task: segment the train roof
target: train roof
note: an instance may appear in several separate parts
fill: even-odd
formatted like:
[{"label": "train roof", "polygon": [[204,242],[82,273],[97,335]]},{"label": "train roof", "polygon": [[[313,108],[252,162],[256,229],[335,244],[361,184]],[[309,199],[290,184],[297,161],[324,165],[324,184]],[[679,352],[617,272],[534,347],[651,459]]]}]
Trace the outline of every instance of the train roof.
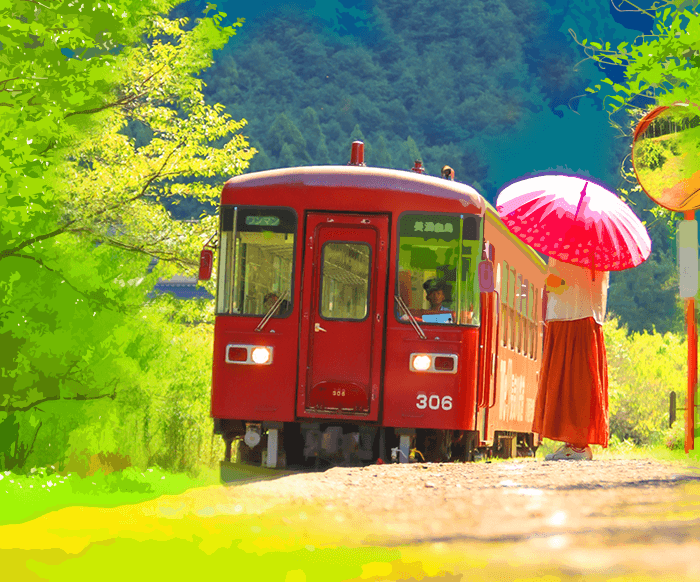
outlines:
[{"label": "train roof", "polygon": [[371,167],[349,166],[314,166],[279,169],[245,174],[231,178],[226,182],[222,196],[222,204],[230,203],[227,199],[234,189],[282,186],[293,187],[324,187],[374,190],[399,192],[426,197],[425,204],[429,204],[431,200],[458,201],[465,211],[483,216],[486,210],[487,202],[474,188],[462,183],[408,171]]}]

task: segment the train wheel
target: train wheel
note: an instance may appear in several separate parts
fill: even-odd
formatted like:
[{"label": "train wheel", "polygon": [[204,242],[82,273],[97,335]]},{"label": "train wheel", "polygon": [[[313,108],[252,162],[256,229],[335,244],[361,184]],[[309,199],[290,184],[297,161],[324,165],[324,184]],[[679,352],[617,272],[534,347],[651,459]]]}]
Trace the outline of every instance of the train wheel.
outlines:
[{"label": "train wheel", "polygon": [[534,435],[530,434],[524,434],[518,442],[517,457],[529,457],[534,458],[538,447],[537,445],[534,445]]},{"label": "train wheel", "polygon": [[283,446],[288,467],[303,467],[305,459],[303,455],[304,443],[303,435],[301,431],[300,424],[296,423],[285,423],[284,428],[284,433]]},{"label": "train wheel", "polygon": [[478,450],[479,435],[478,431],[454,431],[457,438],[453,437],[451,448],[451,457],[453,460],[457,460],[465,462],[471,462],[475,461]]},{"label": "train wheel", "polygon": [[430,462],[445,462],[450,460],[451,456],[451,441],[452,431],[430,429],[425,431],[424,442],[423,446],[424,450],[425,461]]},{"label": "train wheel", "polygon": [[505,459],[513,458],[517,456],[518,444],[516,435],[512,433],[504,433],[496,431],[494,435],[493,447],[493,457]]},{"label": "train wheel", "polygon": [[262,463],[262,453],[266,447],[266,438],[263,437],[258,445],[251,449],[242,439],[237,439],[234,443],[236,450],[235,462],[243,464],[260,466]]}]

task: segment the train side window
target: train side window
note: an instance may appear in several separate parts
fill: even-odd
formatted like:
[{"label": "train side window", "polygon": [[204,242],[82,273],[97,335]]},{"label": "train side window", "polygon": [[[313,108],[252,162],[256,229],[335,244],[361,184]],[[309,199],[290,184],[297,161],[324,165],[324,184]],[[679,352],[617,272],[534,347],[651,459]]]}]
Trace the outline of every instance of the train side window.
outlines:
[{"label": "train side window", "polygon": [[510,340],[509,342],[511,350],[515,350],[516,345],[517,323],[515,308],[515,298],[516,292],[517,274],[514,268],[511,267],[509,277],[509,304],[510,336]]},{"label": "train side window", "polygon": [[529,331],[529,348],[528,353],[529,357],[534,359],[534,354],[536,322],[534,306],[535,296],[535,290],[534,285],[530,282],[528,289],[528,309]]},{"label": "train side window", "polygon": [[524,311],[523,282],[523,278],[521,274],[517,274],[517,288],[515,309],[517,313],[516,349],[518,353],[524,353],[523,338],[523,333],[525,325]]},{"label": "train side window", "polygon": [[[542,342],[537,341],[537,351],[541,354],[544,349],[544,332],[542,335]],[[545,300],[544,295],[546,291],[543,288],[541,292],[541,303],[543,311],[547,309],[547,305],[545,304]],[[547,313],[546,312],[542,314],[542,320],[543,332],[546,328],[544,324],[547,317]]]},{"label": "train side window", "polygon": [[293,279],[294,253],[297,224],[297,215],[292,209],[276,207],[226,206],[221,210],[220,247],[218,271],[217,312],[222,314],[263,316],[269,311],[272,295],[283,299],[273,315],[277,317],[287,317],[291,314],[293,302]]},{"label": "train side window", "polygon": [[530,330],[528,306],[529,306],[528,298],[529,283],[527,279],[523,279],[521,288],[522,300],[522,308],[521,313],[522,329],[521,333],[522,339],[522,354],[527,357],[529,354],[528,350],[529,348],[529,336]]},{"label": "train side window", "polygon": [[508,322],[508,290],[509,268],[507,261],[503,261],[502,265],[501,292],[501,319],[500,323],[501,329],[501,339],[503,347],[507,347],[508,329],[509,329]]},{"label": "train side window", "polygon": [[537,360],[537,340],[538,334],[540,327],[539,318],[537,310],[538,308],[538,289],[534,287],[533,296],[533,311],[532,344],[531,350],[533,360]]},{"label": "train side window", "polygon": [[368,244],[361,243],[339,242],[329,242],[324,244],[322,251],[321,296],[320,312],[323,319],[363,320],[367,317],[369,301],[369,286],[371,267],[371,249]]}]

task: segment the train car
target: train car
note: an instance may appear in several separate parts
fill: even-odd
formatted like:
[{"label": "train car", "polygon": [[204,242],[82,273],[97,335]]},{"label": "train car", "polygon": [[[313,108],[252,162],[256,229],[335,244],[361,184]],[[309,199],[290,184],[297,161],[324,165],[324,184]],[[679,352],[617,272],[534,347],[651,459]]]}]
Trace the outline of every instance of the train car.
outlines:
[{"label": "train car", "polygon": [[[240,175],[226,182],[221,197],[211,411],[215,430],[227,445],[221,473],[233,460],[271,467],[387,462],[470,460],[479,454],[532,454],[538,443],[531,431],[542,337],[541,302],[545,264],[533,250],[512,236],[487,201],[470,186],[418,172],[365,167],[361,142],[354,142],[349,165],[291,168]],[[199,278],[211,276],[212,251],[203,250]]]}]

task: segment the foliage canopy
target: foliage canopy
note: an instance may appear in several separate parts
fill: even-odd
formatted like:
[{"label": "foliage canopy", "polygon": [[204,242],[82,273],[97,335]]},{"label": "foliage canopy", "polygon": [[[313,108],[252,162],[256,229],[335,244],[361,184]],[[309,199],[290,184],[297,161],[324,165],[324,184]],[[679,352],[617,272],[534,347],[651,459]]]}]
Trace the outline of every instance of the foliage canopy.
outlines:
[{"label": "foliage canopy", "polygon": [[[144,319],[161,321],[156,312],[159,301],[143,304],[158,276],[192,270],[203,238],[215,232],[214,217],[204,217],[198,224],[173,221],[161,201],[186,196],[211,205],[221,190],[205,181],[242,173],[254,152],[239,132],[244,124],[223,113],[220,105],[205,103],[200,72],[211,64],[213,51],[222,48],[242,22],[226,28],[220,24],[225,14],[200,17],[191,25],[186,19],[170,20],[161,15],[177,3],[170,0],[119,0],[108,4],[96,1],[60,2],[45,6],[29,1],[0,3],[0,92],[0,135],[3,145],[0,167],[0,446],[4,466],[23,465],[36,443],[43,443],[42,454],[60,456],[76,423],[104,423],[86,412],[88,400],[113,401],[124,407],[123,393],[150,386],[142,376],[151,367],[153,354],[166,352],[171,339],[181,333],[165,320],[154,334],[158,340],[143,342]],[[130,135],[134,126],[142,131],[138,140]]]}]

